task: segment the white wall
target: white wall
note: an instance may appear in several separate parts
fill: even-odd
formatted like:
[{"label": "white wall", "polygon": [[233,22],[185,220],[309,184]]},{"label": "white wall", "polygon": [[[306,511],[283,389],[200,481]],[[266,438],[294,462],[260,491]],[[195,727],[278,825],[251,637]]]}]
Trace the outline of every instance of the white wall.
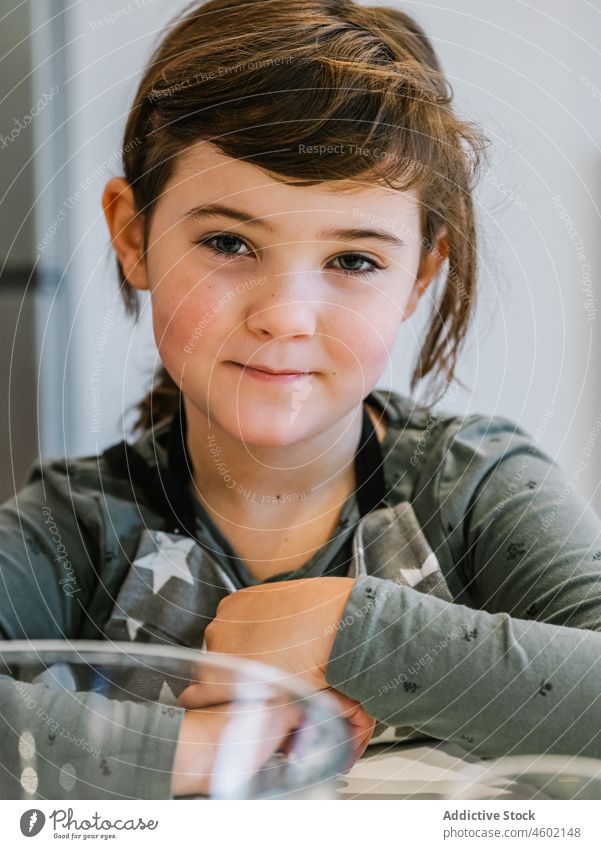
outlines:
[{"label": "white wall", "polygon": [[132,405],[149,389],[156,351],[146,310],[138,326],[126,315],[118,291],[116,268],[101,205],[102,190],[108,178],[121,174],[120,144],[126,117],[143,67],[162,29],[184,3],[135,0],[128,2],[85,0],[69,4],[52,0],[41,0],[31,7],[38,55],[49,55],[58,49],[49,30],[63,28],[63,48],[58,57],[38,66],[38,86],[51,75],[60,77],[66,120],[51,139],[49,127],[39,123],[39,153],[38,198],[37,244],[44,243],[39,263],[61,273],[57,292],[48,292],[42,297],[39,326],[41,371],[46,377],[41,383],[43,431],[41,451],[45,454],[91,454],[129,435]]},{"label": "white wall", "polygon": [[[599,209],[601,198],[601,56],[595,45],[601,24],[600,1],[510,0],[497,4],[466,0],[398,4],[422,23],[433,40],[454,89],[461,113],[483,124],[491,141],[489,167],[477,195],[481,227],[481,297],[477,319],[458,374],[471,388],[444,403],[445,410],[498,413],[520,422],[573,475],[584,455],[587,467],[574,480],[586,498],[596,492],[601,466],[599,367]],[[99,201],[105,180],[119,172],[119,138],[140,70],[163,23],[185,5],[179,1],[92,2],[84,0],[66,10],[67,130],[67,197],[96,174],[91,187],[81,192],[56,236],[68,244],[67,288],[70,316],[66,381],[70,384],[68,453],[90,453],[123,437],[119,419],[123,408],[137,400],[147,388],[156,353],[146,320],[135,334],[116,297],[117,282]],[[425,319],[426,302],[400,337],[393,366],[395,388],[406,391],[409,368],[415,356],[412,339]],[[113,12],[121,15],[116,23],[98,26],[99,19]],[[60,396],[63,375],[46,374]],[[94,390],[98,390],[101,413],[93,414]],[[583,290],[583,272],[588,272],[593,290]],[[57,451],[56,440],[46,443],[47,454]],[[101,358],[94,354],[105,336]],[[593,502],[601,513],[600,492]],[[66,198],[56,197],[55,212]],[[561,209],[552,199],[561,195]]]},{"label": "white wall", "polygon": [[[598,271],[600,265],[601,143],[601,2],[547,0],[491,2],[456,0],[431,3],[421,1],[398,4],[415,17],[430,35],[455,92],[461,113],[481,123],[492,143],[477,199],[482,228],[480,285],[481,300],[472,337],[462,357],[458,375],[471,389],[445,401],[443,409],[494,413],[512,418],[540,439],[540,445],[558,459],[585,497],[593,496],[596,509],[601,512],[601,493],[597,490],[601,468],[601,403],[599,357],[601,306]],[[408,327],[399,340],[395,372],[405,371],[408,358],[413,363],[413,333]],[[416,327],[425,320],[428,304],[422,304]]]}]

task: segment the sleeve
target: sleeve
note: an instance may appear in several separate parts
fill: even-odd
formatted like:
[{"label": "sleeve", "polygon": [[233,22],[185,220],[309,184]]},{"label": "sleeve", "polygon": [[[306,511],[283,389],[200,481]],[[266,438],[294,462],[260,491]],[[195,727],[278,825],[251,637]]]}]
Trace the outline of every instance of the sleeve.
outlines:
[{"label": "sleeve", "polygon": [[96,693],[72,692],[52,689],[42,684],[31,684],[0,675],[0,747],[3,755],[0,770],[0,798],[99,799],[171,799],[172,768],[184,709],[169,706],[112,700]]},{"label": "sleeve", "polygon": [[[117,701],[95,693],[79,693],[52,689],[42,684],[25,684],[6,675],[0,675],[0,795],[4,798],[27,798],[28,789],[41,798],[171,798],[171,773],[183,710],[162,705]],[[94,496],[70,485],[68,470],[57,460],[34,465],[25,486],[14,497],[0,506],[0,659],[3,639],[77,639],[85,609],[98,581],[95,565],[102,563],[103,543],[101,519]]]},{"label": "sleeve", "polygon": [[444,601],[402,585],[368,576],[354,586],[341,619],[326,672],[326,683],[364,704],[370,715],[389,725],[408,725],[432,737],[451,740],[479,757],[548,752],[601,758],[601,520],[577,492],[575,482],[542,452],[526,433],[505,420],[474,417],[460,427],[437,470],[435,507],[431,516],[447,533],[455,567],[461,572],[469,605]]},{"label": "sleeve", "polygon": [[86,606],[94,591],[98,580],[98,569],[103,557],[103,527],[97,503],[92,494],[77,488],[64,462],[47,461],[34,464],[22,489],[0,507],[0,639],[64,638],[76,637],[80,630]]}]

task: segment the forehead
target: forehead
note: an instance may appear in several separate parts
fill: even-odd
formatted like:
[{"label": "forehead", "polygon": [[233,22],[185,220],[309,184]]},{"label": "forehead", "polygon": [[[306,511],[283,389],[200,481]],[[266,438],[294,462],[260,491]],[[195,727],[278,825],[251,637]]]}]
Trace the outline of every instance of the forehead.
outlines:
[{"label": "forehead", "polygon": [[250,209],[251,201],[253,215],[274,215],[280,212],[340,212],[352,217],[367,215],[387,215],[406,223],[408,219],[416,222],[419,218],[419,199],[416,190],[400,191],[351,179],[346,180],[326,181],[310,186],[298,185],[293,179],[283,180],[255,164],[228,156],[208,142],[200,142],[191,146],[178,155],[173,172],[163,192],[179,203],[209,203],[224,202]]}]

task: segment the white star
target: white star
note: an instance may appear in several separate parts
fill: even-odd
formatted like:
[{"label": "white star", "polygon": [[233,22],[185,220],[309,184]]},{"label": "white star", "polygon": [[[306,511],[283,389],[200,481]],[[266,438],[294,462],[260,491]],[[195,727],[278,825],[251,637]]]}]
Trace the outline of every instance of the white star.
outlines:
[{"label": "white star", "polygon": [[177,703],[177,701],[174,694],[169,686],[166,681],[164,681],[161,688],[158,699],[159,703],[167,705],[171,705],[175,706]]},{"label": "white star", "polygon": [[134,640],[140,627],[144,624],[142,620],[138,620],[131,617],[126,617],[125,620],[129,635],[130,640]]},{"label": "white star", "polygon": [[153,574],[153,591],[156,595],[171,577],[175,577],[194,586],[194,579],[187,564],[186,556],[197,543],[191,538],[173,540],[169,535],[159,531],[154,536],[158,550],[136,560],[133,565],[139,568],[149,569]]},{"label": "white star", "polygon": [[432,551],[423,563],[419,568],[400,568],[399,571],[406,584],[412,587],[433,573],[439,570],[438,560]]}]

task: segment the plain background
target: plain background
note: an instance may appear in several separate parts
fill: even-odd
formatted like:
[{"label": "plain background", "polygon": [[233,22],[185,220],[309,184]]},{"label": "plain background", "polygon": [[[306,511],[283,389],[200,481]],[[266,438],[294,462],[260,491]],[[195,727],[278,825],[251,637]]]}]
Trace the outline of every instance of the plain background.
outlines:
[{"label": "plain background", "polygon": [[[468,386],[438,406],[443,411],[502,415],[522,425],[561,465],[600,514],[601,410],[599,351],[599,299],[601,168],[601,2],[582,0],[491,3],[474,0],[443,1],[390,3],[413,15],[430,35],[453,88],[460,113],[482,125],[491,142],[484,176],[476,196],[480,223],[480,305],[457,376]],[[99,200],[106,180],[120,173],[120,143],[125,119],[144,65],[165,24],[186,5],[178,0],[118,0],[71,2],[40,1],[11,5],[3,11],[4,43],[13,43],[27,8],[31,65],[14,84],[30,87],[31,104],[56,82],[61,91],[8,151],[0,150],[4,184],[13,183],[10,195],[3,194],[3,219],[10,224],[0,234],[3,263],[32,261],[37,267],[36,400],[41,452],[45,456],[91,454],[129,435],[132,406],[148,390],[157,356],[146,309],[138,328],[125,315],[117,294],[117,276]],[[415,317],[403,326],[390,372],[379,384],[405,392],[428,307],[425,298]],[[23,100],[22,113],[3,111],[4,133],[11,130],[10,116],[28,113]],[[60,218],[55,234],[42,252],[35,249]],[[16,180],[17,149],[25,167]],[[10,369],[14,383],[19,365],[13,361]],[[15,321],[16,339],[25,326]],[[105,20],[113,12],[119,17],[113,24]],[[25,144],[31,144],[31,156],[24,157]],[[24,433],[12,432],[11,440],[18,441]]]}]

